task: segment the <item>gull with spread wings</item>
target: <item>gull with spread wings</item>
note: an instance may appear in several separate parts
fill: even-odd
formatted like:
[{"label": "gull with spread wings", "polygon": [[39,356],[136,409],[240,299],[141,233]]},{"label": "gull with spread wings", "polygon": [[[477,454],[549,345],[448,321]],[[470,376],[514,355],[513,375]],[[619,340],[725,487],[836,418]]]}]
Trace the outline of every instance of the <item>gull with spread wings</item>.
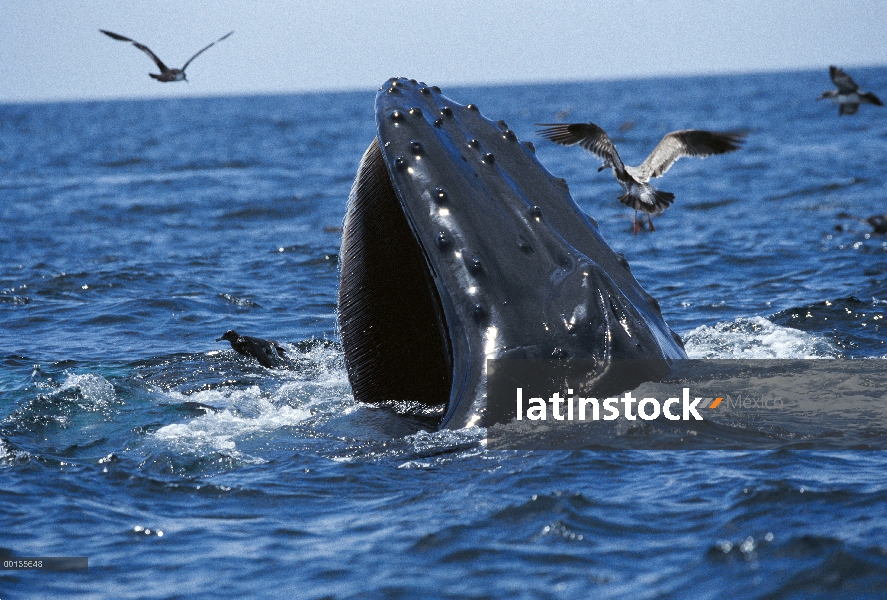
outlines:
[{"label": "gull with spread wings", "polygon": [[616,179],[623,187],[625,194],[617,198],[624,204],[636,210],[633,221],[634,234],[638,233],[642,228],[637,219],[637,211],[648,213],[649,231],[655,231],[651,218],[665,210],[674,201],[674,194],[658,190],[649,184],[650,177],[661,177],[677,159],[686,156],[704,157],[738,150],[745,134],[699,130],[684,130],[672,132],[664,136],[644,162],[636,167],[625,165],[620,158],[612,142],[604,130],[593,123],[578,123],[574,124],[536,124],[543,128],[536,133],[557,144],[568,146],[578,144],[604,160],[598,171],[610,166]]},{"label": "gull with spread wings", "polygon": [[105,30],[99,31],[116,40],[129,42],[149,56],[155,63],[162,73],[159,74],[149,73],[150,77],[162,82],[187,81],[185,74],[185,69],[195,58],[215,44],[229,37],[234,32],[232,31],[206,46],[190,58],[181,69],[169,68],[146,46],[127,37]]},{"label": "gull with spread wings", "polygon": [[858,111],[860,104],[870,104],[883,107],[882,101],[872,92],[860,92],[858,84],[842,69],[833,65],[829,67],[830,76],[837,89],[825,91],[817,100],[828,99],[839,106],[839,115],[853,115]]}]

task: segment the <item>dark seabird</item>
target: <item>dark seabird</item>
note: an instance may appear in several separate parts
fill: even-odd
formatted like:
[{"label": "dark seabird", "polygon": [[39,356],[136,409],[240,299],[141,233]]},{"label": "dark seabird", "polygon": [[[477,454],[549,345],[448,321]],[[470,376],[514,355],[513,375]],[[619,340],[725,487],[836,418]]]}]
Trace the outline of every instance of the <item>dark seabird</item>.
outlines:
[{"label": "dark seabird", "polygon": [[127,37],[105,30],[99,30],[103,33],[116,40],[130,42],[136,47],[148,55],[155,63],[162,72],[159,74],[148,73],[151,77],[161,82],[186,81],[185,69],[195,58],[215,44],[229,37],[234,32],[232,31],[200,50],[187,61],[181,69],[170,69],[146,46]]},{"label": "dark seabird", "polygon": [[866,222],[873,227],[874,233],[879,234],[887,234],[887,214],[883,214],[881,215],[874,215],[867,218]]},{"label": "dark seabird", "polygon": [[541,136],[556,143],[567,146],[578,144],[604,160],[604,164],[598,170],[610,167],[625,191],[618,199],[624,204],[635,209],[633,225],[635,235],[642,229],[637,219],[637,210],[648,214],[649,231],[655,231],[651,217],[664,211],[674,201],[674,194],[657,190],[648,183],[651,177],[661,177],[678,158],[686,156],[702,157],[736,151],[743,140],[745,134],[699,130],[684,130],[672,132],[664,136],[644,162],[636,167],[624,165],[606,132],[594,123],[579,123],[575,124],[536,124],[545,128],[536,132]]},{"label": "dark seabird", "polygon": [[233,330],[227,330],[225,334],[216,340],[217,342],[222,341],[229,341],[233,349],[240,354],[255,358],[262,365],[268,368],[279,366],[287,351],[275,341],[248,336],[242,336]]},{"label": "dark seabird", "polygon": [[[875,214],[864,219],[846,212],[841,212],[836,215],[838,219],[847,219],[854,220],[872,227],[875,234],[887,234],[887,213],[881,214]],[[851,231],[842,224],[837,224],[834,229],[841,232]]]},{"label": "dark seabird", "polygon": [[883,106],[882,101],[872,92],[860,92],[857,84],[844,70],[832,65],[829,69],[831,78],[838,89],[825,91],[817,100],[828,99],[839,106],[839,115],[853,115],[858,111],[860,104],[872,104],[878,106]]}]

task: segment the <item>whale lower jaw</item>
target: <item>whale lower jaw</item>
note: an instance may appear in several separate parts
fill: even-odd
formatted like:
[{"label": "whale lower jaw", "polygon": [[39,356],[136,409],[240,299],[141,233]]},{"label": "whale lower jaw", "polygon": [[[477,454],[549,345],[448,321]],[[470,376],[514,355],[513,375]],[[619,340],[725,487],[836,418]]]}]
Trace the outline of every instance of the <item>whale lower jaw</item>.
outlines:
[{"label": "whale lower jaw", "polygon": [[363,156],[351,193],[343,229],[338,315],[347,368],[355,398],[361,401],[413,400],[430,405],[446,405],[449,400],[452,377],[452,351],[440,298],[421,247],[416,243],[391,183],[378,142],[374,140]]}]

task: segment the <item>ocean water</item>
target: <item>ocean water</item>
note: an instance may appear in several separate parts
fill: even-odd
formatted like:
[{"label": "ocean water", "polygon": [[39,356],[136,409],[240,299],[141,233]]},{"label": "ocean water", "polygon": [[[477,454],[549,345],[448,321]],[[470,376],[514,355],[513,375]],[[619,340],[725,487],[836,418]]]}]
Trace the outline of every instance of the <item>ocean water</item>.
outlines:
[{"label": "ocean water", "polygon": [[[483,429],[436,432],[431,423],[352,400],[335,323],[340,225],[357,163],[374,134],[373,90],[351,93],[171,100],[0,105],[0,556],[88,556],[89,570],[64,572],[0,571],[0,598],[197,598],[236,597],[325,598],[882,598],[887,585],[887,456],[881,452],[747,451],[493,451],[485,448]],[[628,259],[634,273],[696,358],[887,358],[887,240],[860,219],[887,212],[887,109],[863,105],[857,115],[838,118],[837,107],[813,100],[831,84],[825,69],[810,72],[443,89],[457,103],[475,102],[489,119],[505,119],[553,174],[567,179],[576,203],[597,219],[605,239]],[[685,127],[745,131],[744,149],[730,155],[679,161],[657,186],[676,195],[675,205],[655,220],[656,232],[630,235],[631,211],[615,200],[622,191],[596,158],[579,149],[557,147],[534,136],[534,122],[593,121],[609,131],[626,164],[639,164],[664,133]],[[214,341],[227,329],[284,342],[292,359],[284,368],[266,369]],[[865,89],[887,94],[887,68],[854,70]]]}]

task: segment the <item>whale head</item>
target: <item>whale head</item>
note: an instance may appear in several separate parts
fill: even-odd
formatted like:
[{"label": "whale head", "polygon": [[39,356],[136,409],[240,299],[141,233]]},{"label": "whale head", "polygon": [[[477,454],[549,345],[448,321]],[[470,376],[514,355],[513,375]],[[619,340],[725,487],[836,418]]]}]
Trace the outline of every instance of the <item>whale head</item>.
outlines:
[{"label": "whale head", "polygon": [[[351,191],[343,227],[338,318],[346,365],[355,399],[365,402],[408,400],[442,408],[441,427],[454,428],[484,424],[488,359],[584,359],[597,365],[588,386],[604,385],[613,364],[620,359],[644,359],[650,365],[686,357],[680,339],[664,322],[657,302],[639,286],[623,257],[613,251],[601,237],[596,223],[574,203],[565,181],[551,175],[536,158],[532,144],[523,141],[502,121],[489,120],[474,104],[461,105],[444,96],[437,87],[402,78],[390,80],[379,89],[375,104],[377,135],[363,156]],[[637,384],[652,377],[652,372],[632,374]]]}]

